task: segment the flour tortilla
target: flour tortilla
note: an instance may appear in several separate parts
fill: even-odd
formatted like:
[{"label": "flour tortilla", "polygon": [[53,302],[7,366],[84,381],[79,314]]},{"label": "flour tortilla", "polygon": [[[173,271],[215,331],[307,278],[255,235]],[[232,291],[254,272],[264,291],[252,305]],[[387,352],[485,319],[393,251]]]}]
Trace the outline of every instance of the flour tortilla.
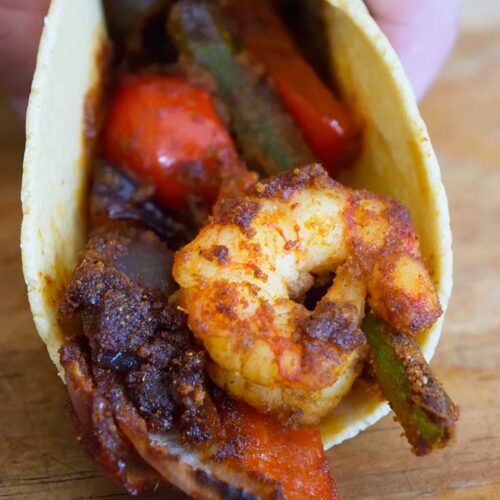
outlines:
[{"label": "flour tortilla", "polygon": [[[27,134],[22,191],[23,217],[21,241],[24,273],[31,308],[37,329],[62,377],[58,353],[64,337],[57,320],[57,307],[86,239],[86,200],[89,166],[84,129],[84,106],[89,89],[100,86],[99,53],[106,37],[102,8],[99,0],[53,0],[45,23],[27,115]],[[448,206],[438,164],[413,94],[396,54],[360,0],[329,0],[320,5],[328,26],[332,68],[341,95],[363,122],[364,140],[362,157],[351,170],[343,172],[340,180],[349,185],[387,194],[399,200],[410,210],[421,244],[423,256],[436,284],[442,306],[446,311],[452,283],[452,258]],[[322,435],[326,448],[352,437],[390,412],[387,403],[381,402],[378,394],[358,381],[339,406],[322,422]],[[427,360],[432,357],[441,333],[442,317],[430,330],[421,334],[418,339]]]}]

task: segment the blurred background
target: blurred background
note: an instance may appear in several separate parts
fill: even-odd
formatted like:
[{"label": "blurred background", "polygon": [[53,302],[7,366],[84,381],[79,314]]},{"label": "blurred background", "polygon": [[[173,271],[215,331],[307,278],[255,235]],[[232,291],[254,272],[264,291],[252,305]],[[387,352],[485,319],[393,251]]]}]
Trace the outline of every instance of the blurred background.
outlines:
[{"label": "blurred background", "polygon": [[[423,459],[414,457],[390,415],[358,437],[330,450],[329,458],[343,498],[413,498],[419,496],[434,498],[500,498],[500,2],[496,0],[464,0],[460,34],[453,52],[435,84],[421,103],[421,109],[439,159],[451,209],[455,259],[454,289],[440,344],[432,365],[461,409],[457,440],[445,450]],[[122,498],[120,492],[102,476],[85,457],[76,441],[67,412],[64,390],[34,328],[28,307],[19,254],[19,231],[21,219],[19,196],[24,139],[22,126],[0,95],[0,497],[68,499],[85,498]]]}]

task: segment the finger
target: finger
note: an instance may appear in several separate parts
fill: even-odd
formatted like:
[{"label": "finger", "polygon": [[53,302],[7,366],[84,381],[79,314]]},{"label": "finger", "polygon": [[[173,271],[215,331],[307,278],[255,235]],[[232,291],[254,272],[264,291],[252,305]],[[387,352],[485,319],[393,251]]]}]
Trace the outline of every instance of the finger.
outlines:
[{"label": "finger", "polygon": [[18,108],[22,108],[26,101],[28,96],[35,64],[37,49],[43,25],[43,19],[48,9],[49,0],[0,0],[0,73],[1,77],[0,82],[1,89],[9,95]]},{"label": "finger", "polygon": [[370,11],[396,50],[411,82],[417,98],[423,96],[436,76],[453,45],[457,32],[460,7],[460,0],[365,0]]}]

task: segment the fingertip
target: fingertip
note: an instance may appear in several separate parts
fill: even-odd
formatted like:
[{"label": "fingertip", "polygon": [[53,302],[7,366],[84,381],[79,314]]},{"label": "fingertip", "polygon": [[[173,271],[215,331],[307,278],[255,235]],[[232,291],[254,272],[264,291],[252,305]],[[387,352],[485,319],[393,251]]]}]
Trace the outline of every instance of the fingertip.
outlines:
[{"label": "fingertip", "polygon": [[36,56],[40,37],[43,27],[43,19],[48,9],[50,0],[0,0],[0,89],[7,94],[17,110],[21,110],[27,99],[35,66]]},{"label": "fingertip", "polygon": [[370,11],[397,52],[417,97],[421,98],[426,92],[432,83],[452,48],[456,38],[460,9],[460,0],[443,0],[437,3],[433,0],[365,0]]}]

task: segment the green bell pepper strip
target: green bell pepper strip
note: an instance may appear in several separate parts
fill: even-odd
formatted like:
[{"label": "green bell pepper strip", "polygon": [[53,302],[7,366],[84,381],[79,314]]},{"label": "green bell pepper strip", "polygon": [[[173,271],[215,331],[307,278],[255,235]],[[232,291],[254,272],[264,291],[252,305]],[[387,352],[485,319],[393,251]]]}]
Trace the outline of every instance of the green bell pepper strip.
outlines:
[{"label": "green bell pepper strip", "polygon": [[452,401],[430,368],[415,340],[395,330],[385,322],[368,312],[363,321],[361,328],[365,335],[373,355],[375,373],[383,395],[387,399],[416,455],[424,455],[436,448],[443,448],[455,433],[455,422],[458,417],[458,408]]},{"label": "green bell pepper strip", "polygon": [[181,0],[172,10],[168,23],[168,31],[181,56],[205,70],[215,82],[217,93],[225,107],[230,119],[230,125],[243,155],[250,167],[269,175],[313,163],[315,159],[300,130],[284,109],[278,97],[259,72],[246,61],[244,52],[239,50],[225,25],[225,21],[219,7],[215,4],[197,0]]}]

